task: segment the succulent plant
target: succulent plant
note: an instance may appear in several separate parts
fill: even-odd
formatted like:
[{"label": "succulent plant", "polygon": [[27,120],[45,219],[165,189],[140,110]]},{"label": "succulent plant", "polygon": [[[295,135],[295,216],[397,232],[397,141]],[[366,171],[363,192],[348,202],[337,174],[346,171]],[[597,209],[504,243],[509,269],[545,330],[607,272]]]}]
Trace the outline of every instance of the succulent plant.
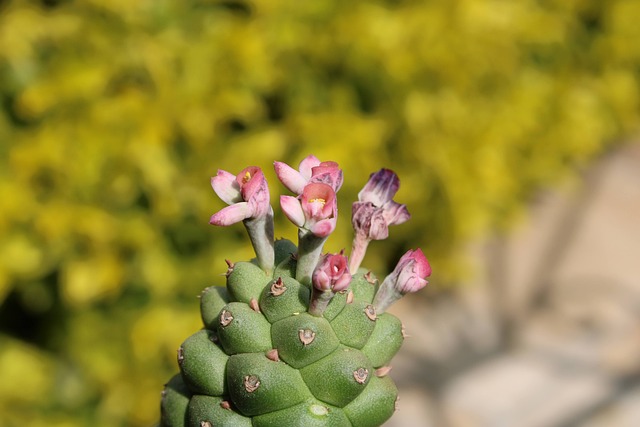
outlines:
[{"label": "succulent plant", "polygon": [[166,383],[161,400],[161,427],[255,426],[259,427],[308,426],[379,426],[391,417],[395,410],[398,389],[388,374],[391,360],[404,340],[404,329],[399,319],[384,310],[404,294],[417,291],[426,285],[431,268],[421,249],[407,251],[395,268],[380,284],[373,272],[360,266],[369,241],[387,238],[388,226],[409,220],[408,208],[392,200],[399,187],[399,179],[391,170],[383,169],[372,175],[353,205],[352,222],[355,232],[350,260],[343,252],[322,254],[323,244],[336,226],[337,212],[336,194],[343,181],[342,171],[335,162],[321,162],[312,155],[301,161],[298,172],[282,162],[274,162],[276,173],[281,182],[296,195],[279,197],[282,211],[298,228],[298,246],[286,239],[274,240],[273,217],[266,180],[259,167],[248,167],[236,175],[221,170],[212,180],[212,187],[221,199],[229,205],[212,216],[210,222],[215,225],[229,225],[243,221],[257,256],[251,261],[227,262],[226,287],[207,287],[200,296],[200,310],[204,327],[186,339],[178,350],[179,372]]}]

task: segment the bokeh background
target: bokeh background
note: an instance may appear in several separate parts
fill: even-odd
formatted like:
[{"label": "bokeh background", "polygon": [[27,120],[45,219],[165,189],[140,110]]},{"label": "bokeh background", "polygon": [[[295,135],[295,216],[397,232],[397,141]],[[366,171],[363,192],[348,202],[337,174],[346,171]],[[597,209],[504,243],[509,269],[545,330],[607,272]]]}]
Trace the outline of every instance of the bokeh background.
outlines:
[{"label": "bokeh background", "polygon": [[[440,302],[455,309],[460,294],[509,249],[503,242],[545,190],[559,185],[579,188],[588,167],[637,135],[640,123],[640,0],[389,0],[385,1],[191,0],[0,0],[0,426],[151,426],[157,418],[161,385],[176,371],[176,348],[200,326],[197,296],[206,285],[223,284],[224,259],[243,260],[253,256],[242,226],[220,229],[208,226],[208,217],[223,206],[208,184],[218,168],[236,173],[249,164],[264,168],[274,200],[285,191],[275,178],[271,165],[275,159],[295,165],[308,154],[339,162],[345,173],[338,228],[327,244],[329,251],[351,246],[350,205],[370,173],[386,166],[400,174],[402,185],[396,200],[408,205],[413,220],[391,230],[390,240],[372,244],[364,264],[383,276],[407,248],[421,247],[435,268],[430,287],[400,317]],[[514,344],[514,316],[503,306],[497,316],[500,334],[485,342],[480,353],[457,349],[466,355],[495,353]],[[424,362],[425,382],[412,385],[433,398],[461,365],[446,365]],[[277,236],[293,238],[296,232],[275,203]],[[524,426],[453,415],[453,425]],[[419,359],[415,344],[398,359],[407,366]],[[446,425],[443,418],[412,418],[414,425]],[[489,293],[499,301],[503,287]],[[479,256],[476,242],[487,242]],[[496,419],[508,420],[506,408]],[[430,326],[416,321],[416,329]]]}]

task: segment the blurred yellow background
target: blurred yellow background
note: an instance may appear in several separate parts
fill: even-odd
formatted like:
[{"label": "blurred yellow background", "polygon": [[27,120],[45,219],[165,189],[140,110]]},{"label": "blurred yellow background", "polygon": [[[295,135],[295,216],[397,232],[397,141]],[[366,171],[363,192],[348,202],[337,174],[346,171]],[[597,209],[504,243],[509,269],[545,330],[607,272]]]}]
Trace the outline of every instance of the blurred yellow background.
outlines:
[{"label": "blurred yellow background", "polygon": [[208,184],[219,168],[235,173],[249,165],[262,166],[269,182],[276,218],[276,236],[295,237],[295,228],[281,216],[276,197],[286,191],[277,181],[271,164],[276,159],[294,165],[311,152],[322,160],[336,160],[345,171],[345,184],[339,195],[340,221],[326,248],[332,251],[351,246],[350,205],[370,173],[384,167],[396,170],[403,184],[395,200],[407,204],[413,220],[392,229],[389,242],[373,243],[364,264],[383,276],[407,248],[422,247],[434,267],[433,285],[444,288],[469,274],[460,250],[470,238],[504,229],[520,214],[537,190],[571,176],[622,138],[637,132],[640,122],[640,0],[389,0],[385,1],[189,0],[0,0],[0,426],[150,426],[157,420],[160,388],[176,370],[175,353],[180,343],[200,326],[196,295],[206,286],[223,283],[224,259],[243,260],[253,256],[242,226],[219,230],[208,225],[209,216],[223,206]]}]

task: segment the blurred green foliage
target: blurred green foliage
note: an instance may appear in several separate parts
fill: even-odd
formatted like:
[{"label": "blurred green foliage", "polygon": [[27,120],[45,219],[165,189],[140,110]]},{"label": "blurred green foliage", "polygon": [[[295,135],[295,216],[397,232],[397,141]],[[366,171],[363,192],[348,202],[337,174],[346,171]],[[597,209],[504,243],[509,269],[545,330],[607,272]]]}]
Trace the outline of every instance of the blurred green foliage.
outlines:
[{"label": "blurred green foliage", "polygon": [[159,390],[176,369],[175,350],[200,324],[195,296],[207,285],[221,284],[225,258],[238,261],[253,256],[241,226],[218,230],[207,225],[208,217],[222,206],[207,182],[219,167],[235,173],[250,163],[264,168],[271,186],[277,235],[293,238],[296,229],[279,215],[278,194],[284,191],[273,175],[271,161],[280,160],[295,165],[307,154],[338,161],[345,171],[339,226],[327,249],[350,248],[350,205],[370,173],[384,166],[397,170],[403,184],[396,200],[407,204],[414,219],[393,229],[388,243],[373,243],[365,263],[383,275],[406,248],[421,246],[434,265],[434,283],[455,280],[460,272],[457,248],[473,235],[504,226],[530,198],[534,191],[574,171],[618,140],[639,130],[640,0],[413,0],[361,1],[214,0],[2,0],[0,12],[0,426],[150,426],[158,416]]}]

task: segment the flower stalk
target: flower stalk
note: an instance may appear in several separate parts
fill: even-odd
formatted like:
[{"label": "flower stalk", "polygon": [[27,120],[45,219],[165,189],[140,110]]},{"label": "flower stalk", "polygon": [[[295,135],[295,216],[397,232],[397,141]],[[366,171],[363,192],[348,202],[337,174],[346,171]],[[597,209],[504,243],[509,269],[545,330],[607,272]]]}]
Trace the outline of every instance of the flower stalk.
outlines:
[{"label": "flower stalk", "polygon": [[298,231],[298,248],[296,270],[296,280],[305,285],[310,286],[312,282],[312,274],[319,260],[324,244],[329,236],[320,237],[307,230],[300,228]]}]

